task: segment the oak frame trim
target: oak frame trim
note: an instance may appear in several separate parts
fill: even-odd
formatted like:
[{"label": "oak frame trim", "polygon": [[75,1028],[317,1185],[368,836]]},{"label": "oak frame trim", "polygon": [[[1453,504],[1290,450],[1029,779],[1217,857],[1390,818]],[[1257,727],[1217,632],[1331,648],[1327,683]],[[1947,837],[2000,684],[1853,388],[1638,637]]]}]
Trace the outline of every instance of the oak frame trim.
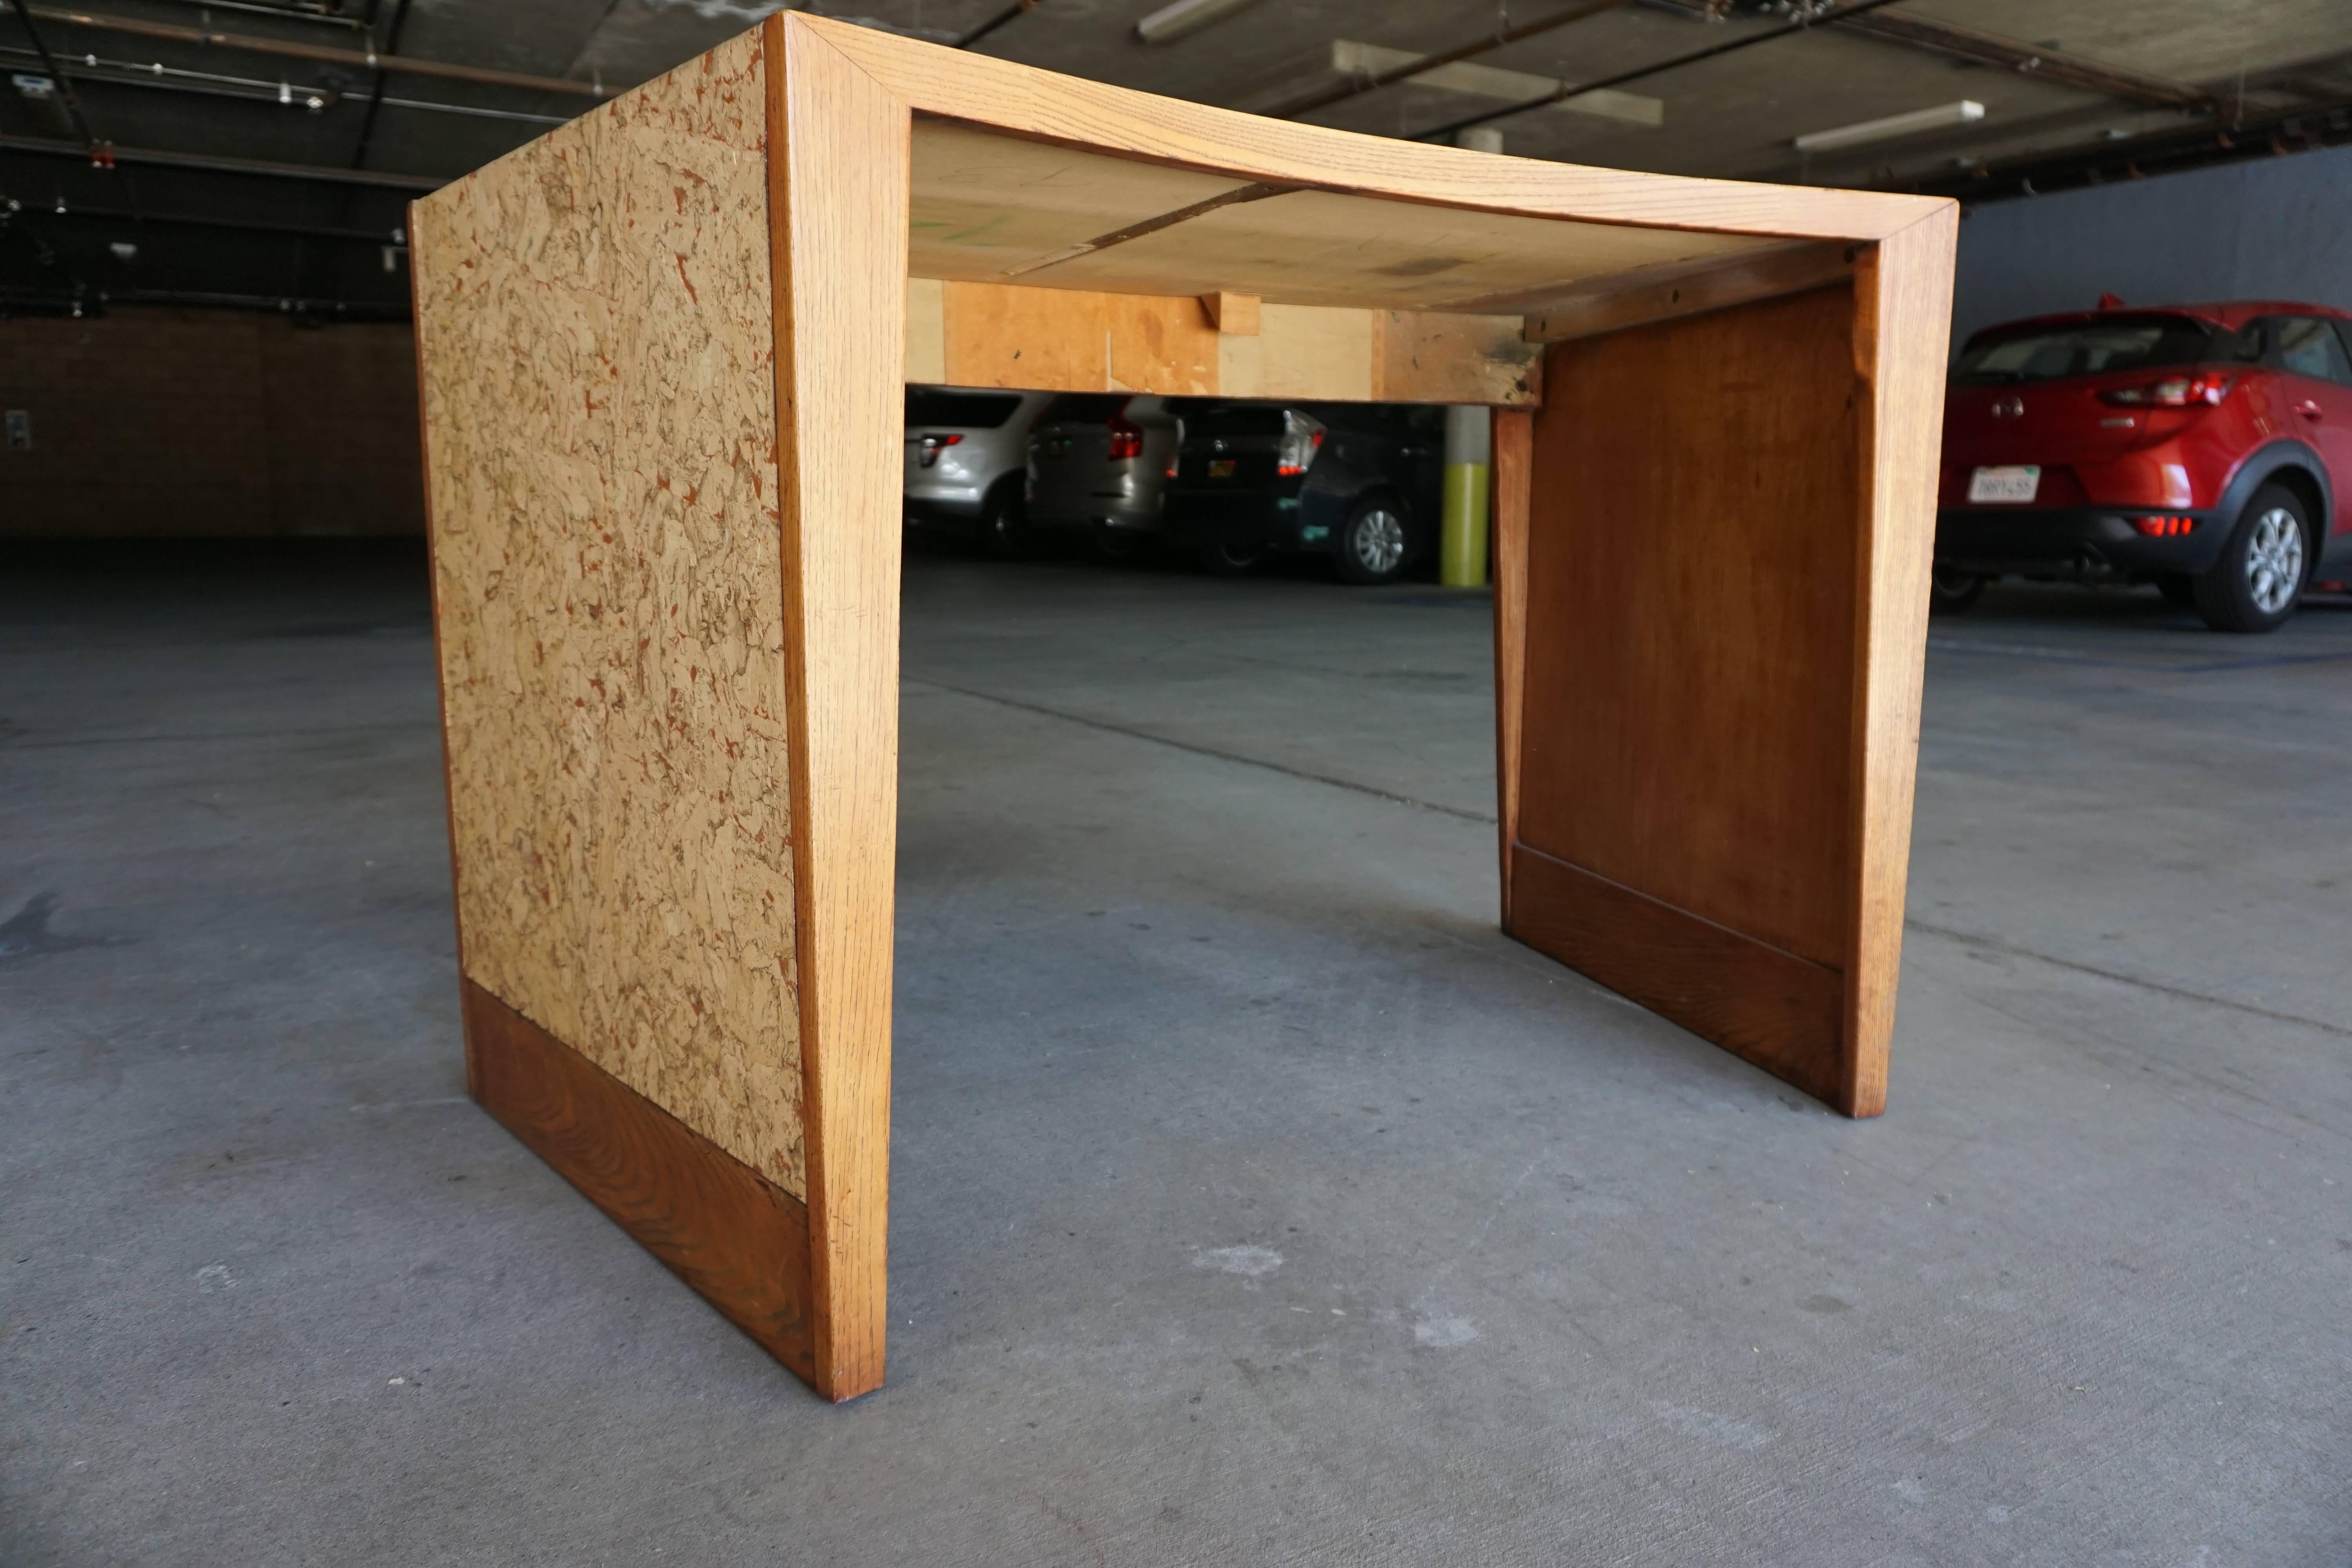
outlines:
[{"label": "oak frame trim", "polygon": [[1533,415],[1520,409],[1496,413],[1491,435],[1494,582],[1494,634],[1496,674],[1500,918],[1504,930],[1511,930],[1513,910],[1513,849],[1517,835],[1525,696],[1533,427]]},{"label": "oak frame trim", "polygon": [[783,24],[826,38],[915,112],[962,121],[1018,135],[1265,184],[1362,194],[1437,205],[1651,227],[1853,241],[1875,241],[1929,216],[1946,199],[1809,187],[1773,186],[1531,161],[1424,143],[1382,139],[1186,102],[1073,78],[794,12]]},{"label": "oak frame trim", "polygon": [[1864,388],[1854,616],[1852,868],[1853,895],[1839,1082],[1832,1104],[1851,1117],[1883,1113],[1901,957],[1921,714],[1945,368],[1948,353],[1958,213],[1955,205],[1864,251],[1855,274],[1854,364]]},{"label": "oak frame trim", "polygon": [[837,1403],[880,1386],[885,1365],[891,995],[894,934],[900,545],[898,478],[911,113],[820,32],[803,32],[788,12],[764,24],[777,417],[797,952],[817,1393]]}]

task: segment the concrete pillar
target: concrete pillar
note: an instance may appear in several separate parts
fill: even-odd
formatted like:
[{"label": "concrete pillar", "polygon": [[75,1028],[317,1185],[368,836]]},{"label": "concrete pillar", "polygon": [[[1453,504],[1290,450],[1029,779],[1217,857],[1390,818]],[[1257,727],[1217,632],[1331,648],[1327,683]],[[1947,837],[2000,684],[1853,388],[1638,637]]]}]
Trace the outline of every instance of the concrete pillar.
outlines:
[{"label": "concrete pillar", "polygon": [[[1440,580],[1446,586],[1475,587],[1486,584],[1490,501],[1491,411],[1484,406],[1455,406],[1447,410]],[[1495,154],[1503,152],[1503,133],[1500,128],[1488,126],[1465,129],[1454,137],[1458,147]]]},{"label": "concrete pillar", "polygon": [[1474,587],[1485,585],[1487,580],[1492,412],[1485,406],[1453,406],[1446,411],[1440,580],[1445,586]]}]

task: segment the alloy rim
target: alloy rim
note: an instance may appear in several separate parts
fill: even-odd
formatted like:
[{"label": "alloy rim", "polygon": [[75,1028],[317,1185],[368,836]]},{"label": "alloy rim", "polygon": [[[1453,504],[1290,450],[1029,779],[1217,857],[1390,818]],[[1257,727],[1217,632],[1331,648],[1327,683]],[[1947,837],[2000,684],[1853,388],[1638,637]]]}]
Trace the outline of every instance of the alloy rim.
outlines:
[{"label": "alloy rim", "polygon": [[1382,576],[1396,569],[1404,553],[1405,542],[1402,522],[1395,514],[1384,509],[1376,509],[1365,514],[1353,532],[1352,549],[1360,563],[1369,573]]},{"label": "alloy rim", "polygon": [[2283,508],[2273,508],[2256,519],[2246,555],[2246,573],[2250,595],[2256,607],[2266,616],[2278,614],[2292,603],[2302,584],[2305,561],[2305,542],[2301,525],[2291,512]]}]

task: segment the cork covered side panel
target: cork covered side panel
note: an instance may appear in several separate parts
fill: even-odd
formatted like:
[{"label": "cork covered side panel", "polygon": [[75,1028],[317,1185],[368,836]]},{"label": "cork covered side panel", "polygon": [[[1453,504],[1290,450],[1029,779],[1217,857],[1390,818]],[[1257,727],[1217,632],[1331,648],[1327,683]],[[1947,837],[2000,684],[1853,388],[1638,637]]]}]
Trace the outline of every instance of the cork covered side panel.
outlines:
[{"label": "cork covered side panel", "polygon": [[756,30],[591,113],[416,205],[414,220],[421,362],[463,957],[469,979],[796,1197],[804,1194],[765,158],[765,86]]}]

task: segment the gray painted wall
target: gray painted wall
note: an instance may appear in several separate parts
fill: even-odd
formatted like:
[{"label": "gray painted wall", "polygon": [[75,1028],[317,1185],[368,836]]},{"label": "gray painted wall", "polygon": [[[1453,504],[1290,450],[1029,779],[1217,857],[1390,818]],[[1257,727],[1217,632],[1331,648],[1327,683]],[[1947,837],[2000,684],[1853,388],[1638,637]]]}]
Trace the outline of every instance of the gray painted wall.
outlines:
[{"label": "gray painted wall", "polygon": [[2352,147],[2341,147],[2054,195],[1988,204],[1970,212],[1960,227],[1956,285],[1954,344],[1986,324],[2020,317],[2094,307],[2104,290],[2134,304],[2266,298],[2301,300],[2352,309]]}]

